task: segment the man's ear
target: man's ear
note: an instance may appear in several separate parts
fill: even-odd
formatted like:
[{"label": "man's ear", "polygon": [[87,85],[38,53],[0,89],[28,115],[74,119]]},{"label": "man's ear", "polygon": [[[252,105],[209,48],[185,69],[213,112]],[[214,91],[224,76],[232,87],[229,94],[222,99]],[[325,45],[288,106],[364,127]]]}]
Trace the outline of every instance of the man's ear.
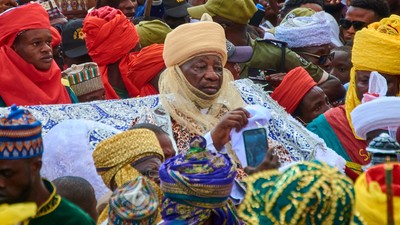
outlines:
[{"label": "man's ear", "polygon": [[31,168],[33,172],[40,172],[42,165],[42,158],[40,157],[36,157],[31,159],[32,160],[31,163]]}]

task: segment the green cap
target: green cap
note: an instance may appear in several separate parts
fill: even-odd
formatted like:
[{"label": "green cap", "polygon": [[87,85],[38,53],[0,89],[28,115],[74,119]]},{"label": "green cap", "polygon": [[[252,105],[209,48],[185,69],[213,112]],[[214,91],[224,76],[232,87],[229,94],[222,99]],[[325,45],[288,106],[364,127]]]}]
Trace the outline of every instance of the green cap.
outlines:
[{"label": "green cap", "polygon": [[316,13],[315,11],[309,8],[296,8],[292,10],[282,19],[281,24],[285,22],[289,19],[299,17],[306,17],[311,16]]},{"label": "green cap", "polygon": [[207,13],[212,16],[219,16],[232,21],[239,24],[247,24],[257,10],[253,0],[208,0],[205,4],[188,8],[188,11],[191,17],[196,19],[200,19],[203,14]]},{"label": "green cap", "polygon": [[152,44],[163,44],[165,40],[167,34],[173,30],[165,23],[159,20],[153,20],[151,21],[142,21],[138,24],[135,26],[140,38],[140,43],[143,48]]},{"label": "green cap", "polygon": [[[316,13],[315,11],[309,8],[303,8],[299,7],[301,8],[296,8],[292,10],[287,14],[286,15],[282,20],[280,24],[282,24],[287,21],[287,20],[291,18],[302,17],[311,16]],[[268,31],[269,32],[275,35],[275,29],[276,27],[273,28]]]}]

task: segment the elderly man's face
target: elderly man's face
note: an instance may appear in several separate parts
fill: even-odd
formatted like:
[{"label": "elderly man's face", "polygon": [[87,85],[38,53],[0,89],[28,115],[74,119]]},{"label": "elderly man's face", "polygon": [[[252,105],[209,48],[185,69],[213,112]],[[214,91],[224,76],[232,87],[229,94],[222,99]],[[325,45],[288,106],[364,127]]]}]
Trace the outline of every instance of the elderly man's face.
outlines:
[{"label": "elderly man's face", "polygon": [[[369,86],[369,79],[371,71],[356,71],[356,90],[357,96],[359,100],[362,100],[363,96],[363,94],[368,92]],[[381,73],[380,74],[384,77],[385,77],[387,83],[388,89],[386,96],[396,96],[396,95],[399,91],[399,80],[398,76],[389,75]]]},{"label": "elderly man's face", "polygon": [[13,45],[14,51],[18,54],[27,62],[33,65],[36,69],[44,71],[49,70],[53,62],[53,58],[52,49],[51,45],[52,37],[51,33],[49,29],[33,29],[25,31],[18,36]]},{"label": "elderly man's face", "polygon": [[189,83],[194,87],[200,91],[208,95],[212,95],[217,93],[220,89],[222,84],[223,78],[223,66],[220,57],[213,55],[202,55],[204,56],[199,56],[192,59],[185,63],[180,67],[184,75]]},{"label": "elderly man's face", "polygon": [[21,160],[0,160],[0,205],[5,203],[10,204],[15,203],[19,203],[27,201],[32,189],[33,175],[31,159],[23,159]]},{"label": "elderly man's face", "polygon": [[17,6],[18,5],[16,1],[14,0],[0,0],[0,13],[1,13],[9,9]]}]

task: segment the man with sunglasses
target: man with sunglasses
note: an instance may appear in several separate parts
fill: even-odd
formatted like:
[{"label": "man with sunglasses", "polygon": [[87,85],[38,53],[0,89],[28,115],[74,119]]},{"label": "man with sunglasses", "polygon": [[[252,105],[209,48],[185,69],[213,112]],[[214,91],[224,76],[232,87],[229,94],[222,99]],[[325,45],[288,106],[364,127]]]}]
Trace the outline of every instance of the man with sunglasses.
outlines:
[{"label": "man with sunglasses", "polygon": [[206,4],[187,8],[191,18],[200,19],[203,13],[207,13],[213,17],[213,21],[220,24],[225,29],[226,38],[236,46],[251,46],[253,49],[253,54],[250,61],[240,64],[241,69],[240,76],[242,78],[252,77],[256,79],[260,78],[265,80],[273,77],[275,79],[279,73],[285,73],[299,66],[303,67],[313,78],[316,83],[323,83],[327,81],[340,83],[340,81],[331,76],[320,67],[311,63],[289,49],[288,49],[284,42],[268,40],[253,40],[247,31],[247,24],[257,10],[253,0],[208,0]]},{"label": "man with sunglasses", "polygon": [[[278,40],[286,42],[289,48],[306,60],[322,68],[326,71],[331,71],[331,62],[334,53],[331,53],[330,48],[331,41],[330,30],[330,26],[328,20],[326,19],[325,12],[319,12],[309,16],[303,16],[284,19],[280,25],[275,28],[275,36]],[[319,85],[332,103],[340,100],[345,97],[345,88],[340,84],[326,82]]]},{"label": "man with sunglasses", "polygon": [[385,17],[388,17],[390,14],[389,6],[386,0],[352,0],[344,18],[340,20],[340,26],[342,31],[343,39],[347,45],[352,45],[353,38],[356,32],[367,26],[371,23],[376,22],[380,20]]},{"label": "man with sunglasses", "polygon": [[[367,143],[364,139],[355,133],[351,114],[355,107],[361,104],[365,94],[376,94],[377,86],[369,87],[381,83],[380,88],[388,87],[384,94],[387,96],[399,96],[400,74],[400,61],[398,55],[400,48],[400,28],[396,25],[400,23],[400,16],[395,15],[391,15],[390,18],[385,18],[356,33],[354,39],[354,44],[352,50],[352,60],[353,66],[350,73],[350,80],[344,106],[340,106],[327,111],[308,124],[307,128],[316,134],[326,142],[327,146],[334,150],[344,158],[346,159],[348,169],[347,174],[351,174],[350,169],[357,173],[361,173],[361,165],[367,165],[370,161],[370,157],[366,151]],[[385,81],[381,82],[376,82],[373,75],[375,71],[382,75]]]}]

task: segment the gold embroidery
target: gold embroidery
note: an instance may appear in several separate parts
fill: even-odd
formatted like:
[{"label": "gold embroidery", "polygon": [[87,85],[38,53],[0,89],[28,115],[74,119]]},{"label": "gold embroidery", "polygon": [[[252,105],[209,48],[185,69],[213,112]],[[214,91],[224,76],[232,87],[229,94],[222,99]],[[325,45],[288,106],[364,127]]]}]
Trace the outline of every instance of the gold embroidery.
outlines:
[{"label": "gold embroidery", "polygon": [[56,194],[56,189],[54,185],[50,182],[44,179],[43,178],[43,183],[44,181],[46,187],[51,193],[49,197],[46,202],[41,205],[38,209],[37,214],[33,217],[36,218],[49,214],[55,210],[59,205],[61,201],[61,197],[60,196]]},{"label": "gold embroidery", "polygon": [[365,161],[367,161],[371,158],[370,157],[369,153],[364,150],[366,149],[359,149],[359,152],[358,152],[361,157],[366,157],[362,159]]}]

